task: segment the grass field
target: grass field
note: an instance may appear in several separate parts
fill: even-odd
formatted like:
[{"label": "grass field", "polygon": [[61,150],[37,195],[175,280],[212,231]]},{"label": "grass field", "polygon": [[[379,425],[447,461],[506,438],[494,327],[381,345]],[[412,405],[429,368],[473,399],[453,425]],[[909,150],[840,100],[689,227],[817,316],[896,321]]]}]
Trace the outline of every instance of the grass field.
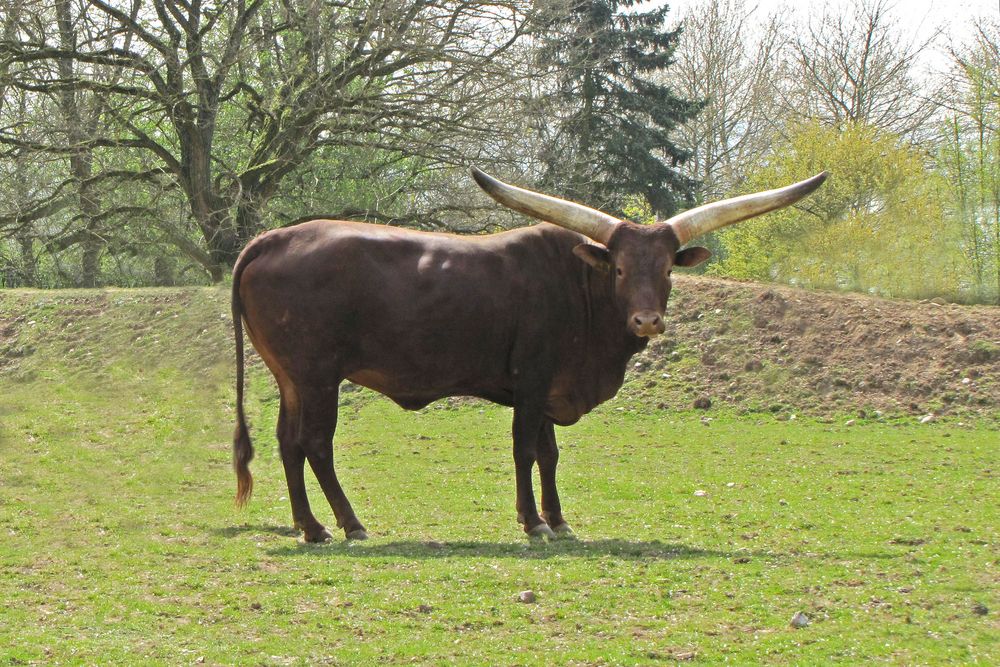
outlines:
[{"label": "grass field", "polygon": [[[0,664],[526,664],[754,664],[1000,664],[1000,576],[997,425],[993,422],[817,421],[710,413],[639,412],[611,401],[575,427],[561,430],[560,491],[576,542],[528,543],[514,520],[509,410],[483,404],[437,405],[413,414],[363,393],[346,394],[336,448],[340,478],[373,539],[359,544],[304,545],[296,540],[273,435],[277,393],[259,367],[252,373],[249,408],[257,451],[255,496],[246,511],[234,510],[229,441],[233,420],[224,321],[224,293],[191,291],[190,298],[163,301],[152,291],[105,293],[99,322],[87,318],[96,297],[72,293],[54,301],[27,292],[0,300],[0,318],[25,318],[0,376]],[[333,517],[314,484],[309,494],[322,521]],[[158,327],[135,329],[140,313],[163,320]],[[812,621],[803,629],[788,626],[798,610]],[[534,604],[516,600],[526,588],[537,594]]]}]

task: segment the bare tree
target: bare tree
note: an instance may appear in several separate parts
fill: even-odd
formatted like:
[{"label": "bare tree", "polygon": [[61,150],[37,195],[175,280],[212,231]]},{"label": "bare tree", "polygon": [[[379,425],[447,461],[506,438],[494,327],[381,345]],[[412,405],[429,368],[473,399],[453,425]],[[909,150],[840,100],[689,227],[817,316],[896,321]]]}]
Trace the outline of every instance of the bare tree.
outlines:
[{"label": "bare tree", "polygon": [[942,116],[937,168],[948,178],[953,199],[953,214],[961,226],[963,252],[967,260],[978,299],[1000,302],[1000,25],[996,21],[978,20],[970,43],[951,48],[952,66],[939,87],[940,93],[935,97]]},{"label": "bare tree", "polygon": [[[5,194],[0,214],[0,284],[11,286],[36,284],[38,257],[35,250],[34,225],[37,221],[55,216],[73,204],[72,193],[58,185],[58,168],[52,169],[52,156],[38,156],[23,148],[13,147],[0,151],[0,187]],[[13,86],[12,63],[9,58],[0,57],[0,126],[5,134],[19,137],[24,142],[44,136],[44,130],[29,121],[45,105],[36,95]],[[35,22],[22,2],[11,1],[0,13],[3,44],[13,41],[21,31]]]},{"label": "bare tree", "polygon": [[699,194],[702,199],[717,199],[729,193],[741,183],[748,168],[757,163],[768,150],[781,117],[774,92],[777,87],[782,28],[778,16],[762,16],[756,6],[739,0],[704,0],[689,6],[681,17],[683,35],[675,55],[676,62],[664,73],[671,86],[686,98],[705,101],[705,105],[697,117],[684,123],[677,132],[681,144],[692,155],[682,167],[690,177],[702,183]]},{"label": "bare tree", "polygon": [[[58,31],[41,19],[33,30],[20,30],[0,44],[0,56],[10,86],[58,101],[65,117],[79,116],[78,133],[29,139],[0,126],[0,143],[13,150],[62,156],[74,162],[74,174],[87,196],[81,199],[102,208],[93,191],[94,179],[149,186],[144,202],[181,192],[189,210],[188,220],[164,220],[156,207],[122,205],[83,211],[84,223],[114,215],[146,213],[168,239],[219,281],[245,242],[264,228],[263,216],[288,176],[314,167],[318,161],[352,152],[400,181],[422,168],[463,163],[471,136],[494,137],[505,127],[489,114],[494,105],[504,107],[520,75],[512,60],[529,23],[530,4],[523,0],[350,0],[334,3],[317,0],[223,0],[209,5],[198,0],[108,1],[30,0],[34,16],[57,18]],[[88,122],[80,107],[84,93],[100,100],[100,126]],[[114,163],[94,174],[92,156],[104,151],[115,156]],[[398,187],[388,191],[389,205],[413,195]],[[364,205],[353,212],[362,215],[379,213]],[[91,38],[73,39],[84,32]]]},{"label": "bare tree", "polygon": [[[81,263],[81,286],[92,287],[97,285],[102,244],[98,235],[98,229],[101,206],[92,178],[93,174],[93,145],[90,140],[96,133],[101,114],[101,104],[96,96],[84,89],[68,84],[78,79],[77,63],[68,54],[55,58],[57,81],[62,84],[57,95],[59,108],[62,114],[64,140],[70,151],[69,155],[70,171],[78,196],[78,204],[83,224],[78,236],[83,249]],[[71,6],[70,0],[55,0],[55,10],[58,33],[58,48],[63,55],[75,52],[80,41]]]},{"label": "bare tree", "polygon": [[852,122],[861,122],[913,139],[923,130],[934,109],[915,76],[914,69],[918,55],[930,44],[934,37],[919,42],[905,35],[901,27],[892,19],[889,3],[885,0],[859,0],[850,13],[844,13],[838,8],[827,7],[819,14],[810,17],[802,35],[790,39],[790,55],[783,102],[787,112],[806,118],[815,118],[834,126]]}]

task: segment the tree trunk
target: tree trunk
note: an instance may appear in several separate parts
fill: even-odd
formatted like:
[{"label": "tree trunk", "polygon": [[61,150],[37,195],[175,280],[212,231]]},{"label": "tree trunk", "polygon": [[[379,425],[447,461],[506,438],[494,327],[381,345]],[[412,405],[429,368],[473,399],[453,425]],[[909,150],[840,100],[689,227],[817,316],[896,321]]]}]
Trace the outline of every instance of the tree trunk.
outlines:
[{"label": "tree trunk", "polygon": [[101,249],[99,244],[94,241],[92,236],[83,242],[83,251],[81,261],[81,271],[80,286],[90,288],[97,287],[99,283]]},{"label": "tree trunk", "polygon": [[234,233],[231,217],[225,209],[208,215],[203,220],[199,220],[199,225],[204,236],[211,264],[205,267],[208,271],[213,282],[220,282],[226,274],[226,267],[234,265],[242,246]]},{"label": "tree trunk", "polygon": [[175,284],[175,278],[172,264],[168,259],[157,255],[154,259],[154,283],[158,286],[171,286]]},{"label": "tree trunk", "polygon": [[18,235],[17,239],[20,252],[20,278],[22,286],[33,287],[37,287],[37,261],[33,249],[33,239],[27,230],[23,233]]},{"label": "tree trunk", "polygon": [[263,230],[262,216],[260,206],[250,201],[240,203],[237,209],[237,228],[240,239],[240,245],[244,246],[248,243]]},{"label": "tree trunk", "polygon": [[[99,279],[101,244],[97,231],[97,217],[100,211],[100,203],[89,182],[93,173],[93,154],[90,148],[80,148],[70,155],[71,173],[77,184],[80,209],[87,233],[82,242],[83,247],[80,283],[81,287],[96,287]],[[80,107],[80,102],[74,89],[68,86],[60,95],[60,104],[70,146],[83,147],[93,133],[97,117],[96,113],[85,119]],[[73,51],[76,47],[76,35],[74,31],[69,0],[58,0],[56,8],[61,47],[66,51]],[[58,58],[59,75],[63,80],[70,81],[75,78],[74,63],[70,57]]]},{"label": "tree trunk", "polygon": [[214,121],[198,118],[183,123],[180,135],[183,173],[186,183],[185,187],[190,203],[192,214],[202,233],[211,262],[211,266],[206,266],[213,282],[220,282],[225,274],[225,267],[234,263],[242,246],[238,238],[232,216],[233,204],[227,197],[219,194],[213,181],[212,159],[211,155],[214,135],[212,127]]}]

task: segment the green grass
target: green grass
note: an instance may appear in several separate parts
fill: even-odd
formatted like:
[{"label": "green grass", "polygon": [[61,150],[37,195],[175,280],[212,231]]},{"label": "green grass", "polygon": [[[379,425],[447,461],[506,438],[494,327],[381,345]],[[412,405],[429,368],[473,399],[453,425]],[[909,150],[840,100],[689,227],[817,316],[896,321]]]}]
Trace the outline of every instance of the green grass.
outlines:
[{"label": "green grass", "polygon": [[[823,422],[717,414],[634,411],[624,401],[611,402],[573,427],[561,430],[560,490],[577,542],[528,543],[514,519],[509,410],[477,403],[436,406],[411,414],[361,391],[345,395],[335,451],[342,483],[373,538],[362,544],[303,545],[296,540],[273,435],[277,394],[259,365],[252,368],[249,408],[257,453],[255,498],[244,512],[234,509],[229,443],[233,422],[223,294],[156,306],[154,291],[105,293],[106,310],[96,322],[81,315],[66,329],[67,302],[37,304],[39,292],[0,301],[0,318],[25,317],[15,347],[31,350],[10,356],[0,379],[0,664],[366,664],[668,664],[674,661],[791,664],[997,664],[1000,660],[998,429],[992,422]],[[310,497],[320,520],[334,522],[318,488],[311,482]],[[797,610],[813,621],[798,631],[787,624]],[[525,588],[537,592],[534,605],[515,601]],[[163,326],[133,329],[145,317]]]}]

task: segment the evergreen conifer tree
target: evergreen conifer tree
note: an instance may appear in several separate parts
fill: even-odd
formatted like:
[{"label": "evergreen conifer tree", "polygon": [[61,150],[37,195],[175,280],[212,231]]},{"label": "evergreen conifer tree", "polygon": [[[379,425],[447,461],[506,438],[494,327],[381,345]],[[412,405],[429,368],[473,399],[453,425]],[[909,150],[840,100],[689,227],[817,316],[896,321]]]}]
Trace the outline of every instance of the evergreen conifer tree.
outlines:
[{"label": "evergreen conifer tree", "polygon": [[640,195],[658,216],[668,216],[692,202],[696,182],[678,172],[675,167],[686,159],[687,153],[670,140],[671,130],[699,112],[701,103],[680,98],[668,87],[657,83],[654,75],[671,64],[681,29],[665,30],[667,4],[642,13],[634,9],[646,0],[572,0],[568,17],[550,31],[540,51],[540,64],[553,72],[554,88],[546,91],[547,112],[542,134],[543,185],[570,198],[620,214],[631,198]]}]

